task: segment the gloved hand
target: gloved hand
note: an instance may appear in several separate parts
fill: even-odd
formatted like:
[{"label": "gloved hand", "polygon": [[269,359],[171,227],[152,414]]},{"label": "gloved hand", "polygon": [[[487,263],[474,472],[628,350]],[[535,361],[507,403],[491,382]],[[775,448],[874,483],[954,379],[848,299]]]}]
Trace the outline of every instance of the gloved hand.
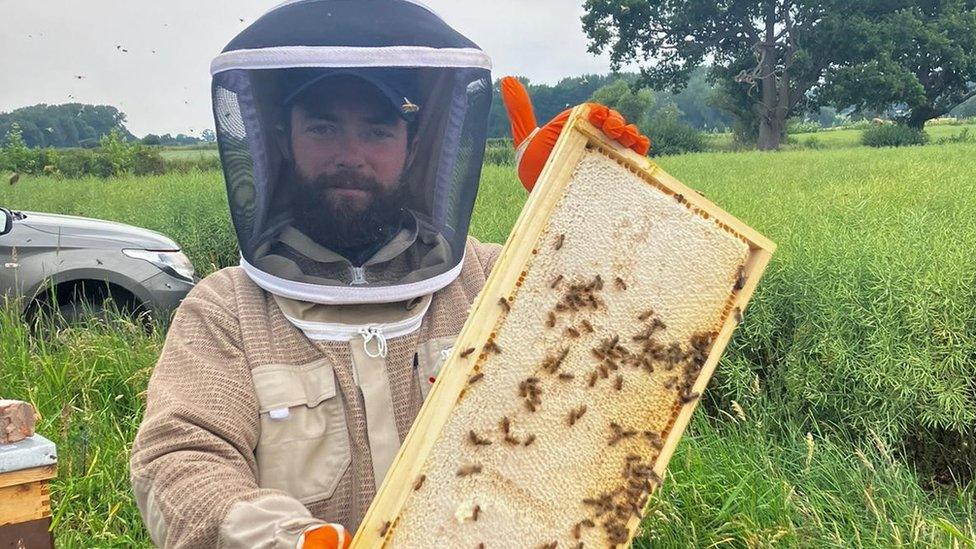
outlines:
[{"label": "gloved hand", "polygon": [[305,532],[299,549],[348,549],[352,539],[352,535],[346,531],[342,525],[338,524],[327,524]]},{"label": "gloved hand", "polygon": [[[532,190],[572,110],[568,109],[559,114],[543,127],[537,127],[531,101],[525,88],[516,78],[508,76],[501,79],[501,92],[511,124],[514,145],[517,151],[516,166],[519,178],[528,191]],[[642,155],[646,154],[650,148],[650,140],[645,136],[632,124],[628,124],[620,113],[603,105],[592,103],[586,103],[590,108],[589,121],[612,139]]]}]

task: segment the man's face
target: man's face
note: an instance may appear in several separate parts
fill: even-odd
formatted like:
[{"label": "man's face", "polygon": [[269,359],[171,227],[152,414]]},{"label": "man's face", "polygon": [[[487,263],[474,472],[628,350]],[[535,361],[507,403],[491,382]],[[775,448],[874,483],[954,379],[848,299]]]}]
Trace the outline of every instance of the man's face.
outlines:
[{"label": "man's face", "polygon": [[295,105],[290,111],[290,144],[296,174],[306,189],[332,211],[356,214],[364,212],[379,198],[396,191],[408,154],[408,134],[406,122],[393,111],[388,101],[370,84],[360,79],[339,77],[327,82],[317,94],[314,89],[312,97],[321,101]]},{"label": "man's face", "polygon": [[398,115],[389,102],[374,85],[354,77],[336,77],[325,80],[303,94],[289,112],[290,130],[281,136],[291,153],[292,204],[295,226],[317,242],[333,249],[367,248],[387,241],[394,233],[403,217],[406,188],[399,183],[408,155],[408,124]]}]

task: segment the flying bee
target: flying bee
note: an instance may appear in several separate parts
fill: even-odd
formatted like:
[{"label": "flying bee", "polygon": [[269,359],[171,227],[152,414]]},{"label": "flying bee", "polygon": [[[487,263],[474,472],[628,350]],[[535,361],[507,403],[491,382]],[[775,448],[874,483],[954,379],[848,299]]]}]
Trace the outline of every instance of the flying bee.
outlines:
[{"label": "flying bee", "polygon": [[529,434],[525,439],[523,443],[523,446],[527,447],[531,445],[536,439],[536,435],[532,434]]},{"label": "flying bee", "polygon": [[558,251],[559,250],[561,249],[564,243],[565,238],[565,234],[559,234],[554,245],[554,249]]},{"label": "flying bee", "polygon": [[420,489],[424,483],[426,478],[426,476],[422,474],[421,475],[417,477],[417,478],[413,484],[413,490],[416,491]]},{"label": "flying bee", "polygon": [[391,525],[391,521],[385,521],[381,526],[379,532],[379,536],[381,537],[385,537]]},{"label": "flying bee", "polygon": [[620,391],[622,389],[623,383],[623,376],[619,374],[616,378],[615,382],[614,387],[616,391]]},{"label": "flying bee", "polygon": [[475,347],[471,347],[466,349],[459,353],[460,358],[465,358],[475,351]]},{"label": "flying bee", "polygon": [[563,279],[564,278],[562,274],[560,274],[550,283],[550,287],[551,289],[555,289],[556,287]]},{"label": "flying bee", "polygon": [[595,331],[592,325],[587,319],[582,319],[581,323],[583,327],[588,333],[592,333]]},{"label": "flying bee", "polygon": [[504,297],[500,297],[498,302],[502,309],[507,313],[511,311],[511,306],[509,301],[506,297],[502,296]]},{"label": "flying bee", "polygon": [[746,283],[746,279],[745,270],[744,266],[739,266],[735,282],[733,288],[734,291],[738,291],[742,289]]},{"label": "flying bee", "polygon": [[483,372],[479,372],[469,377],[468,382],[469,384],[473,384],[481,380],[484,376]]},{"label": "flying bee", "polygon": [[463,464],[457,471],[457,477],[464,477],[483,472],[482,471],[482,466],[479,464]]},{"label": "flying bee", "polygon": [[492,445],[491,441],[485,438],[480,436],[473,430],[469,430],[469,441],[476,446],[483,446]]},{"label": "flying bee", "polygon": [[615,285],[618,289],[623,291],[628,289],[628,287],[624,280],[620,277],[619,276],[614,279]]}]

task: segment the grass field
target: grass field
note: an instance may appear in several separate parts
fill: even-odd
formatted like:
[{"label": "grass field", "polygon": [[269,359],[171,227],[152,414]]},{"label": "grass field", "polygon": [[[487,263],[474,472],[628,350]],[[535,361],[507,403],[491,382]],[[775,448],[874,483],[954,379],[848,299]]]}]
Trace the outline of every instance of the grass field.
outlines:
[{"label": "grass field", "polygon": [[[636,547],[973,547],[976,542],[976,487],[971,479],[976,427],[976,272],[971,257],[976,244],[976,177],[971,167],[976,143],[893,149],[844,148],[779,152],[708,153],[661,158],[663,168],[779,243],[779,250],[724,358],[702,409],[672,460],[668,477]],[[0,385],[6,397],[35,401],[44,416],[39,430],[59,444],[60,474],[54,486],[55,534],[62,547],[129,547],[149,544],[129,492],[126,458],[144,405],[145,385],[162,344],[162,335],[147,336],[127,323],[66,331],[49,341],[29,341],[21,323],[8,313],[0,316]],[[182,244],[202,275],[237,261],[220,173],[209,172],[114,180],[67,180],[25,177],[16,186],[0,188],[0,206],[102,217],[164,231]],[[471,232],[484,241],[504,241],[526,197],[507,166],[485,169]],[[962,441],[940,448],[942,440]]]}]

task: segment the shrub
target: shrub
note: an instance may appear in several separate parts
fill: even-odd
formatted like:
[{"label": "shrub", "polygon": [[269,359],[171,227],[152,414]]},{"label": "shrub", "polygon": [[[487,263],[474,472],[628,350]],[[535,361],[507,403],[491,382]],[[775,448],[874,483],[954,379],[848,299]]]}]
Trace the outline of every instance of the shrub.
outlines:
[{"label": "shrub", "polygon": [[923,131],[900,124],[886,124],[882,125],[872,126],[862,131],[862,143],[867,146],[874,147],[894,147],[926,144],[928,140],[928,135]]},{"label": "shrub", "polygon": [[676,109],[662,109],[652,120],[648,134],[651,140],[651,146],[650,155],[656,156],[672,155],[693,152],[699,152],[705,150],[705,140],[702,132],[691,126],[680,121]]},{"label": "shrub", "polygon": [[2,147],[0,147],[0,169],[9,171],[25,173],[33,173],[37,166],[36,156],[32,150],[26,144],[22,136],[22,132],[18,124],[14,123],[8,132]]},{"label": "shrub", "polygon": [[937,142],[939,144],[962,143],[968,143],[974,141],[974,137],[969,132],[969,128],[965,128],[957,134],[940,138]]},{"label": "shrub", "polygon": [[486,147],[484,161],[486,164],[499,165],[507,165],[514,164],[515,160],[515,149],[510,145],[494,146]]}]

